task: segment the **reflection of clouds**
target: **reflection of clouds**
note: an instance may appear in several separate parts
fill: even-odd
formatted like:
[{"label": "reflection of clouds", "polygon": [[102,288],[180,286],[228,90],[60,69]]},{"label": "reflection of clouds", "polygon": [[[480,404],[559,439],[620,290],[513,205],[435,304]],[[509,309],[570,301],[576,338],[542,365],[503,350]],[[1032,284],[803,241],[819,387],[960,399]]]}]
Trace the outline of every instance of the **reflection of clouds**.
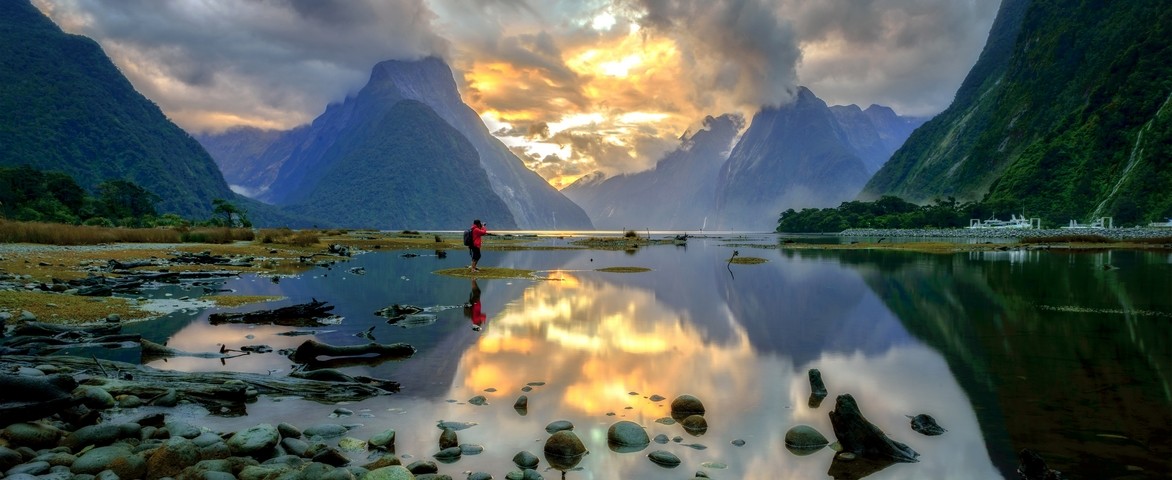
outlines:
[{"label": "reflection of clouds", "polygon": [[[229,358],[223,361],[234,371],[258,373],[266,373],[272,370],[288,370],[292,365],[292,361],[276,352],[283,348],[295,348],[310,337],[302,336],[284,336],[276,334],[293,330],[295,328],[269,325],[253,325],[233,324],[213,326],[205,321],[196,321],[186,326],[172,336],[167,345],[172,348],[191,353],[203,353],[218,352],[222,344],[235,351],[246,345],[267,345],[273,348],[273,352],[261,354],[253,354],[237,359]],[[158,360],[147,364],[155,368],[185,371],[221,371],[226,368],[219,358],[174,357],[164,360]],[[231,356],[241,352],[230,352]]]},{"label": "reflection of clouds", "polygon": [[[563,390],[561,402],[586,414],[595,415],[622,409],[629,404],[632,391],[670,396],[680,388],[702,391],[715,387],[697,381],[720,376],[723,388],[731,388],[746,394],[755,391],[757,382],[752,373],[737,367],[752,360],[754,354],[743,332],[735,334],[736,340],[719,345],[708,345],[695,327],[681,320],[686,314],[660,301],[653,291],[621,286],[559,272],[562,281],[536,283],[524,292],[523,296],[491,320],[491,326],[474,350],[465,354],[457,377],[466,376],[466,384],[477,390],[508,382],[500,373],[508,371],[514,381],[525,379],[555,379]],[[637,407],[646,415],[663,416],[662,407],[643,401]]]}]

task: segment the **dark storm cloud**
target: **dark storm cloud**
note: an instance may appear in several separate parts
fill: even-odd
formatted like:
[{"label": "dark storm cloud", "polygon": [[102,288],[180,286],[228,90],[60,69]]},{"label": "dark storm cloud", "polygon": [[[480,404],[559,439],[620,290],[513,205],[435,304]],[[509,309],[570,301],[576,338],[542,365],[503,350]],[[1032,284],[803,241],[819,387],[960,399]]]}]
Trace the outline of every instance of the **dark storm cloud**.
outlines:
[{"label": "dark storm cloud", "polygon": [[287,127],[313,119],[329,101],[338,101],[364,84],[374,63],[389,59],[413,59],[428,55],[445,55],[448,44],[430,30],[434,15],[421,0],[210,0],[195,2],[140,0],[36,0],[39,7],[68,31],[87,35],[98,41],[133,84],[183,126],[195,130],[226,127],[223,121]]},{"label": "dark storm cloud", "polygon": [[646,12],[639,20],[644,27],[675,38],[685,53],[684,58],[696,75],[690,79],[696,84],[698,94],[693,101],[703,106],[718,105],[717,96],[728,93],[736,104],[757,107],[764,105],[778,105],[789,101],[796,89],[797,81],[796,67],[801,56],[798,40],[790,23],[778,15],[776,0],[731,0],[719,2],[700,0],[633,0],[633,6]]}]

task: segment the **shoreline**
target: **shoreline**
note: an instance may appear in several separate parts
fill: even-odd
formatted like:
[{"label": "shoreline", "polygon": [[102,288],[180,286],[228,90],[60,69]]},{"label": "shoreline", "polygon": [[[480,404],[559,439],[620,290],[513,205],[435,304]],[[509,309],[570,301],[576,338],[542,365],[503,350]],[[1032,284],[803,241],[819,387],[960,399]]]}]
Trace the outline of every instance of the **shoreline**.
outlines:
[{"label": "shoreline", "polygon": [[1120,242],[1149,239],[1168,239],[1172,242],[1172,228],[1144,227],[1135,228],[1068,228],[1046,229],[1004,228],[974,228],[938,229],[848,229],[833,235],[844,237],[872,237],[876,236],[899,237],[949,238],[1001,238],[1024,239],[1052,237],[1087,236],[1099,236]]}]

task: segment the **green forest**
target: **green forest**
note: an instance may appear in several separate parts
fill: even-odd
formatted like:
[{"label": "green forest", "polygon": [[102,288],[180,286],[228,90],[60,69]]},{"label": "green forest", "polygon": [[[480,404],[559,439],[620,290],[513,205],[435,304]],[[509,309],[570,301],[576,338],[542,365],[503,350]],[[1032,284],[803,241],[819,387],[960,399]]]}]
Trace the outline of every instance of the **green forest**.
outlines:
[{"label": "green forest", "polygon": [[159,196],[129,180],[107,180],[97,184],[93,193],[80,186],[70,175],[57,171],[44,172],[25,165],[14,167],[0,166],[0,214],[6,220],[100,226],[141,227],[154,227],[163,226],[182,227],[195,225],[214,226],[251,226],[245,210],[223,199],[215,199],[207,208],[214,213],[210,218],[196,220],[186,219],[174,213],[159,214],[157,208]]},{"label": "green forest", "polygon": [[776,231],[783,233],[823,233],[838,232],[853,228],[898,229],[943,228],[966,228],[972,219],[987,219],[993,217],[1007,219],[1013,214],[1023,215],[1008,202],[962,202],[953,197],[938,199],[931,204],[919,205],[894,196],[884,196],[874,202],[856,201],[843,202],[838,208],[807,208],[800,211],[789,209],[780,215]]}]

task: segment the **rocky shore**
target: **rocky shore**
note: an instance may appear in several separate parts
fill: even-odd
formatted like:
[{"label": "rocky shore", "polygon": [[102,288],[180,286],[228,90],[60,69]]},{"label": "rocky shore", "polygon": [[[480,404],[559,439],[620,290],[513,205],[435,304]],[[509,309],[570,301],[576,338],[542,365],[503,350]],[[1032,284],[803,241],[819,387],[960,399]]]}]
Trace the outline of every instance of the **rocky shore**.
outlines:
[{"label": "rocky shore", "polygon": [[1000,238],[1018,239],[1088,235],[1099,236],[1121,242],[1172,237],[1172,228],[1118,228],[1106,229],[1102,228],[1044,229],[1002,228],[962,228],[958,229],[847,229],[838,234],[843,237],[905,237],[989,239]]}]

